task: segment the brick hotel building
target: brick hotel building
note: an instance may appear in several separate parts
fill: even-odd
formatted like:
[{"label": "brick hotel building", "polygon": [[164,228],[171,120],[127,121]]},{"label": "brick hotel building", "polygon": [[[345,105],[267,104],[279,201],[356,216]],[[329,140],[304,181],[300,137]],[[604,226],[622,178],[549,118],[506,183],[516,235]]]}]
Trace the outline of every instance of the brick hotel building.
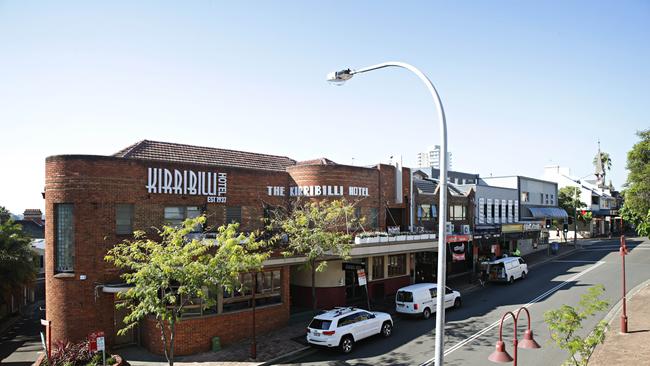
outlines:
[{"label": "brick hotel building", "polygon": [[[77,155],[50,156],[46,160],[45,212],[51,224],[46,226],[46,316],[52,323],[52,340],[79,340],[96,330],[104,330],[109,346],[138,343],[157,353],[163,353],[158,330],[152,320],[144,320],[136,330],[127,335],[117,336],[125,313],[115,309],[117,293],[127,289],[120,279],[119,271],[104,260],[105,253],[115,244],[131,237],[134,230],[143,230],[154,236],[153,228],[168,223],[180,223],[183,219],[205,213],[208,217],[206,227],[216,227],[236,220],[244,232],[261,228],[266,209],[276,206],[286,206],[290,200],[303,196],[314,200],[343,198],[356,202],[357,214],[366,218],[365,230],[385,230],[389,227],[399,227],[405,231],[409,224],[410,170],[399,166],[380,164],[370,167],[341,165],[324,158],[300,162],[286,157],[144,140],[109,156]],[[437,250],[434,239],[409,242],[354,244],[350,261],[331,260],[325,271],[317,274],[317,293],[320,307],[340,306],[364,299],[365,294],[358,285],[355,268],[366,268],[370,298],[381,298],[412,282],[416,253]],[[189,354],[209,350],[211,339],[218,335],[223,345],[250,337],[252,329],[251,292],[227,293],[215,290],[216,306],[206,309],[199,306],[189,310],[177,327],[176,354]],[[265,332],[286,324],[292,308],[308,307],[311,303],[309,271],[302,270],[303,258],[278,256],[268,259],[259,275],[256,294],[257,332]],[[250,275],[241,275],[244,284],[253,282]]]}]

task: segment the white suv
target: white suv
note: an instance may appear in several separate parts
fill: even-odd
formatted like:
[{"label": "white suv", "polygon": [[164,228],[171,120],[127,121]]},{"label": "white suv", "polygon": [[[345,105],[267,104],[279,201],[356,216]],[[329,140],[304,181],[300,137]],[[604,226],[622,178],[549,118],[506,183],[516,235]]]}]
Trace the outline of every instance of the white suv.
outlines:
[{"label": "white suv", "polygon": [[341,351],[345,353],[351,352],[355,342],[379,333],[386,338],[392,334],[393,321],[389,314],[381,312],[371,312],[357,308],[349,307],[347,308],[336,308],[318,315],[313,318],[308,327],[306,338],[308,343],[315,345],[330,347],[340,347]]}]

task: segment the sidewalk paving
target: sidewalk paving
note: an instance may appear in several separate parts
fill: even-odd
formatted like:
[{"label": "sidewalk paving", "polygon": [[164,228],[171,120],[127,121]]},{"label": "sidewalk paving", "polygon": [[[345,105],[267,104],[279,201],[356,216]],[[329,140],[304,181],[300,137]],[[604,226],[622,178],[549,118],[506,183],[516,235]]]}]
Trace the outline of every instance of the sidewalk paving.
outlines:
[{"label": "sidewalk paving", "polygon": [[[307,323],[300,321],[269,333],[257,337],[257,360],[250,360],[251,343],[250,339],[224,347],[220,352],[208,352],[187,356],[176,357],[175,364],[188,365],[200,362],[205,365],[214,366],[246,366],[272,364],[279,358],[284,358],[294,353],[300,353],[310,348],[304,338]],[[161,366],[167,363],[163,356],[155,355],[140,347],[134,347],[121,348],[115,352],[124,357],[132,366]],[[545,262],[570,254],[575,250],[573,246],[562,244],[559,251],[556,255],[548,255],[546,249],[524,256],[530,268]],[[463,293],[471,292],[479,286],[470,281],[471,277],[470,272],[459,276],[449,278],[447,282],[449,286]],[[373,311],[383,311],[394,314],[394,298],[388,297],[383,301],[379,302],[375,300],[371,305]]]},{"label": "sidewalk paving", "polygon": [[628,297],[627,303],[628,325],[628,333],[624,334],[620,333],[620,319],[621,309],[619,309],[611,319],[604,343],[597,346],[589,360],[588,366],[635,365],[650,365],[650,329],[650,306],[646,305],[650,302],[650,280],[642,286],[639,291]]}]

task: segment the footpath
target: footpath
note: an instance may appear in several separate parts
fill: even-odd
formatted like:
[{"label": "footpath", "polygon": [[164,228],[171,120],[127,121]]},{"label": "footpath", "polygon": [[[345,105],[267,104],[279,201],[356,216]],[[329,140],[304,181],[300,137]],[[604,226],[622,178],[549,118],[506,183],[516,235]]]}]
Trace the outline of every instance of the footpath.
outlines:
[{"label": "footpath", "polygon": [[[220,365],[231,366],[272,365],[290,360],[298,355],[302,355],[312,348],[305,341],[306,327],[311,318],[311,313],[294,314],[288,325],[281,329],[257,337],[257,360],[250,360],[251,339],[225,347],[220,352],[208,352],[187,356],[175,357],[175,364],[182,366],[197,363],[208,366],[216,366]],[[127,360],[131,366],[163,366],[167,363],[163,357],[152,354],[140,347],[129,347],[115,351]],[[561,244],[558,253],[549,255],[546,249],[523,256],[530,269],[542,264],[573,253],[576,249],[571,245]],[[468,273],[449,277],[446,284],[465,295],[479,288],[479,286],[471,281],[471,275]],[[371,305],[373,311],[382,311],[394,314],[394,298],[389,297],[385,301],[379,302],[374,301]],[[580,240],[581,244],[587,242]]]},{"label": "footpath", "polygon": [[620,333],[620,318],[622,307],[617,307],[613,312],[606,335],[604,343],[597,346],[590,358],[588,364],[590,366],[635,365],[650,365],[650,312],[650,280],[629,292],[627,301],[628,333],[624,334]]}]

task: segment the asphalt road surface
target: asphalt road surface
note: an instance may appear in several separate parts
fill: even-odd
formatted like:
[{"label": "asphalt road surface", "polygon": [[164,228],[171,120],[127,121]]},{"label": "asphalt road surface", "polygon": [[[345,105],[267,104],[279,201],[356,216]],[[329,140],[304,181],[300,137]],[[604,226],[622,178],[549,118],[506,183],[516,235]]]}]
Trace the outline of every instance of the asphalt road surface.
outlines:
[{"label": "asphalt road surface", "polygon": [[[493,351],[499,335],[499,320],[506,311],[514,311],[526,305],[532,316],[531,326],[537,341],[543,348],[535,350],[519,349],[518,356],[521,365],[559,365],[569,356],[550,342],[549,330],[543,320],[543,313],[565,304],[576,306],[583,295],[591,285],[602,284],[606,287],[605,297],[610,303],[610,310],[620,299],[622,290],[621,279],[621,258],[619,254],[619,239],[594,241],[584,245],[582,249],[568,256],[532,268],[527,279],[517,281],[512,285],[490,284],[485,288],[470,293],[463,297],[463,308],[447,311],[444,365],[481,365],[492,364],[486,359]],[[394,334],[389,338],[374,337],[358,342],[350,355],[342,355],[338,350],[318,349],[294,361],[293,365],[412,365],[433,364],[435,331],[435,315],[429,320],[395,318]],[[630,253],[626,258],[627,282],[628,291],[650,278],[650,240],[638,238],[628,238],[627,243]],[[504,323],[504,341],[508,352],[513,355],[512,341],[513,323],[509,320]],[[609,309],[585,321],[584,335],[608,313]],[[518,334],[520,340],[526,327],[526,317],[523,313],[520,317]],[[628,314],[629,319],[635,314]]]}]

